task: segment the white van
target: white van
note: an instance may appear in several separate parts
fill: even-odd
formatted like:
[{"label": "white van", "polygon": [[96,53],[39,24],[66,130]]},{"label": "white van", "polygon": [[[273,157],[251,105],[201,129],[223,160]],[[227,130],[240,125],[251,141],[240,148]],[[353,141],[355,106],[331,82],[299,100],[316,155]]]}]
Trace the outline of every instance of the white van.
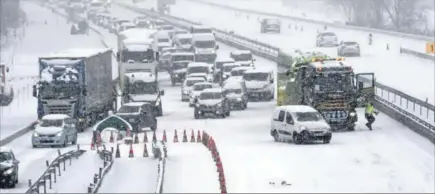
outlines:
[{"label": "white van", "polygon": [[192,34],[178,34],[174,36],[174,46],[175,46],[181,50],[184,51],[192,51]]},{"label": "white van", "polygon": [[280,106],[276,107],[272,117],[271,125],[270,129],[270,133],[276,142],[285,141],[292,141],[296,144],[319,140],[326,144],[330,143],[332,136],[330,125],[326,122],[320,113],[312,107],[304,105],[290,105],[286,106]]},{"label": "white van", "polygon": [[170,37],[168,33],[169,32],[163,31],[158,31],[153,35],[154,39],[154,44],[155,50],[162,51],[163,48],[168,47],[172,47],[172,42]]},{"label": "white van", "polygon": [[200,62],[191,62],[193,63],[189,63],[187,67],[186,77],[199,76],[201,76],[207,78],[206,81],[212,82],[213,80],[213,78],[209,64]]},{"label": "white van", "polygon": [[274,99],[274,93],[275,89],[274,80],[274,74],[272,70],[262,69],[252,69],[250,70],[246,70],[243,75],[243,80],[245,80],[248,91],[248,93],[249,99],[256,100],[270,100]]},{"label": "white van", "polygon": [[204,62],[212,65],[213,66],[217,56],[216,50],[219,48],[216,42],[215,38],[213,34],[194,34],[192,38],[192,44],[195,55],[195,58],[197,62]]}]

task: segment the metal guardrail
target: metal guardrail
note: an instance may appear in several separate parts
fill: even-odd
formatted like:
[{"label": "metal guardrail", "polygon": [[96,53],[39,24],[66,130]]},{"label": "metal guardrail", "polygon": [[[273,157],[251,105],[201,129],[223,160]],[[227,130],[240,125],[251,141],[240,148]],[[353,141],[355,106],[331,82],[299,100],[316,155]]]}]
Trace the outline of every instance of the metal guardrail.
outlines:
[{"label": "metal guardrail", "polygon": [[431,55],[424,53],[420,52],[405,48],[401,47],[400,49],[400,53],[412,55],[419,58],[435,61],[435,55]]},{"label": "metal guardrail", "polygon": [[61,154],[60,150],[58,150],[58,154],[59,156],[54,159],[50,165],[48,159],[46,162],[47,168],[43,174],[32,184],[32,180],[29,180],[29,184],[30,188],[24,193],[41,193],[40,191],[40,187],[43,187],[43,193],[47,193],[47,189],[51,189],[52,188],[52,184],[57,182],[57,176],[61,176],[62,172],[61,167],[63,163],[63,171],[67,170],[66,169],[66,161],[69,160],[69,165],[73,164],[72,163],[72,159],[74,156],[77,160],[83,153],[87,152],[85,150],[81,150],[78,144],[77,149],[78,150],[73,150],[63,154]]},{"label": "metal guardrail", "polygon": [[372,28],[362,27],[347,25],[333,23],[313,20],[296,17],[288,16],[280,14],[261,12],[263,11],[258,11],[246,9],[237,8],[230,6],[224,5],[217,3],[208,2],[201,0],[188,0],[195,2],[209,5],[219,7],[236,11],[251,13],[251,14],[266,15],[272,17],[277,17],[297,21],[310,23],[322,25],[326,25],[332,27],[350,30],[363,31],[365,32],[378,33],[386,35],[395,36],[399,37],[412,39],[426,41],[434,41],[435,37],[431,36],[426,36],[410,34],[392,31],[376,29]]},{"label": "metal guardrail", "polygon": [[[401,101],[405,100],[408,105],[411,104],[427,111],[426,116],[417,113],[406,108],[385,96],[381,93],[377,92],[376,100],[380,104],[385,105],[383,110],[380,111],[387,113],[390,116],[411,128],[411,129],[419,131],[418,132],[435,143],[435,139],[431,137],[435,130],[435,126],[431,121],[435,121],[435,117],[430,119],[430,115],[434,115],[434,106],[426,102],[410,96],[405,93],[378,82],[376,84],[376,91],[388,92],[387,96],[394,96],[399,97]],[[260,43],[256,40],[251,39],[229,32],[217,29],[213,29],[218,40],[224,43],[237,48],[250,50],[255,54],[277,62],[277,56],[280,50],[279,48],[264,43]],[[190,21],[182,18],[177,18],[173,16],[161,15],[155,12],[123,3],[116,2],[117,5],[154,18],[159,18],[174,26],[186,29],[190,27],[193,24],[198,24],[200,23]]]},{"label": "metal guardrail", "polygon": [[157,182],[156,186],[155,193],[163,193],[164,181],[165,170],[167,153],[167,148],[165,142],[162,141],[158,142],[153,142],[152,145],[153,156],[159,160],[158,167],[158,173]]},{"label": "metal guardrail", "polygon": [[103,159],[103,167],[100,167],[98,173],[93,175],[93,181],[88,187],[87,193],[91,193],[93,194],[98,193],[98,191],[101,186],[104,179],[104,178],[111,169],[115,161],[113,156],[114,150],[112,146],[110,151],[106,150],[106,146],[104,144],[103,146],[103,150],[99,151],[98,152],[98,153],[100,157],[102,161]]}]

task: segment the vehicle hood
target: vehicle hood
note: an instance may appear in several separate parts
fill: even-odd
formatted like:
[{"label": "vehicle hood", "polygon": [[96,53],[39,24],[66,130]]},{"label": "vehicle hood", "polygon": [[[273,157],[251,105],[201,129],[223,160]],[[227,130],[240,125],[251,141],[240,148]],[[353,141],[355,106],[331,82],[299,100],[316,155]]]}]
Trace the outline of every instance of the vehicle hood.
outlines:
[{"label": "vehicle hood", "polygon": [[193,46],[190,44],[182,44],[178,46],[181,48],[184,49],[189,49]]},{"label": "vehicle hood", "polygon": [[189,86],[191,87],[187,86],[185,87],[183,87],[183,91],[185,91],[190,92],[191,91],[193,87]]},{"label": "vehicle hood", "polygon": [[158,96],[158,94],[135,94],[133,95],[129,95],[129,96],[132,101],[139,102],[155,102],[157,100]]},{"label": "vehicle hood", "polygon": [[206,73],[191,73],[187,75],[192,76],[202,76],[207,77],[208,74]]},{"label": "vehicle hood", "polygon": [[173,45],[171,43],[167,42],[161,42],[156,44],[160,47],[170,47]]},{"label": "vehicle hood", "polygon": [[187,72],[187,68],[181,68],[183,69],[179,69],[172,71],[177,74],[186,73]]},{"label": "vehicle hood", "polygon": [[326,122],[322,121],[312,121],[308,122],[299,122],[299,126],[303,126],[308,128],[309,131],[320,131],[330,127]]},{"label": "vehicle hood", "polygon": [[237,61],[237,63],[238,63],[242,66],[247,66],[252,64],[252,61],[250,60],[246,61]]},{"label": "vehicle hood", "polygon": [[325,36],[321,38],[323,39],[321,40],[326,41],[336,41],[336,37],[332,36]]},{"label": "vehicle hood", "polygon": [[192,96],[197,97],[200,95],[201,91],[193,91],[192,89],[191,94]]},{"label": "vehicle hood", "polygon": [[266,81],[246,81],[245,84],[246,82],[246,87],[250,89],[261,89],[267,86],[268,84],[268,82]]},{"label": "vehicle hood", "polygon": [[198,100],[198,102],[200,105],[204,105],[211,106],[219,104],[221,101],[221,99],[210,99],[208,100]]},{"label": "vehicle hood", "polygon": [[343,49],[353,50],[357,50],[359,48],[355,45],[347,45],[349,46],[344,46]]},{"label": "vehicle hood", "polygon": [[213,48],[195,48],[195,52],[199,54],[212,54],[216,53],[216,50]]},{"label": "vehicle hood", "polygon": [[39,133],[37,134],[46,135],[54,135],[58,133],[64,129],[60,127],[44,127],[38,126],[35,128],[35,132]]},{"label": "vehicle hood", "polygon": [[11,161],[3,161],[5,162],[1,162],[0,165],[0,170],[3,170],[8,169],[12,167],[13,167],[13,162]]}]

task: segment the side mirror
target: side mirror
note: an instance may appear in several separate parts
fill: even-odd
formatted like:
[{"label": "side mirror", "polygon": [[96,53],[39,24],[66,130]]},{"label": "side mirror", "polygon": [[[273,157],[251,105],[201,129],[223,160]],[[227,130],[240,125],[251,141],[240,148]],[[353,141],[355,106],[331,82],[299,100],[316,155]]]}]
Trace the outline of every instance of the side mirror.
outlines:
[{"label": "side mirror", "polygon": [[216,50],[220,49],[219,48],[219,45],[216,45]]},{"label": "side mirror", "polygon": [[294,125],[294,121],[292,119],[291,121],[290,119],[289,124]]},{"label": "side mirror", "polygon": [[163,90],[161,90],[160,93],[163,97],[165,95],[165,91]]},{"label": "side mirror", "polygon": [[364,87],[364,85],[362,81],[359,81],[358,84],[358,90],[362,90]]},{"label": "side mirror", "polygon": [[37,92],[36,88],[37,90],[36,85],[33,85],[32,88],[33,91],[32,92],[33,97],[37,97]]},{"label": "side mirror", "polygon": [[120,61],[120,53],[118,51],[116,55],[117,61]]},{"label": "side mirror", "polygon": [[286,71],[286,76],[289,76],[290,74],[290,70]]},{"label": "side mirror", "polygon": [[155,54],[155,61],[159,61],[160,55],[159,51],[158,53],[157,51]]},{"label": "side mirror", "polygon": [[16,165],[17,165],[21,162],[19,160],[15,160],[13,163]]},{"label": "side mirror", "polygon": [[82,89],[82,94],[83,96],[87,96],[87,89],[85,88]]},{"label": "side mirror", "polygon": [[271,78],[270,83],[273,84],[274,82],[273,78],[272,80]]}]

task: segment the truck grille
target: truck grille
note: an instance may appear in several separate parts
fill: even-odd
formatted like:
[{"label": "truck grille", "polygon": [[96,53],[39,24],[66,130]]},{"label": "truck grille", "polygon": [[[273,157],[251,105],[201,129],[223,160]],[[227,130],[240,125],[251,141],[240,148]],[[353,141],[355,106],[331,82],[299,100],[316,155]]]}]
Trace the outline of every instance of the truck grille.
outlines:
[{"label": "truck grille", "polygon": [[69,116],[72,116],[72,113],[73,105],[50,105],[45,107],[45,111],[44,112],[48,114],[65,114]]}]

